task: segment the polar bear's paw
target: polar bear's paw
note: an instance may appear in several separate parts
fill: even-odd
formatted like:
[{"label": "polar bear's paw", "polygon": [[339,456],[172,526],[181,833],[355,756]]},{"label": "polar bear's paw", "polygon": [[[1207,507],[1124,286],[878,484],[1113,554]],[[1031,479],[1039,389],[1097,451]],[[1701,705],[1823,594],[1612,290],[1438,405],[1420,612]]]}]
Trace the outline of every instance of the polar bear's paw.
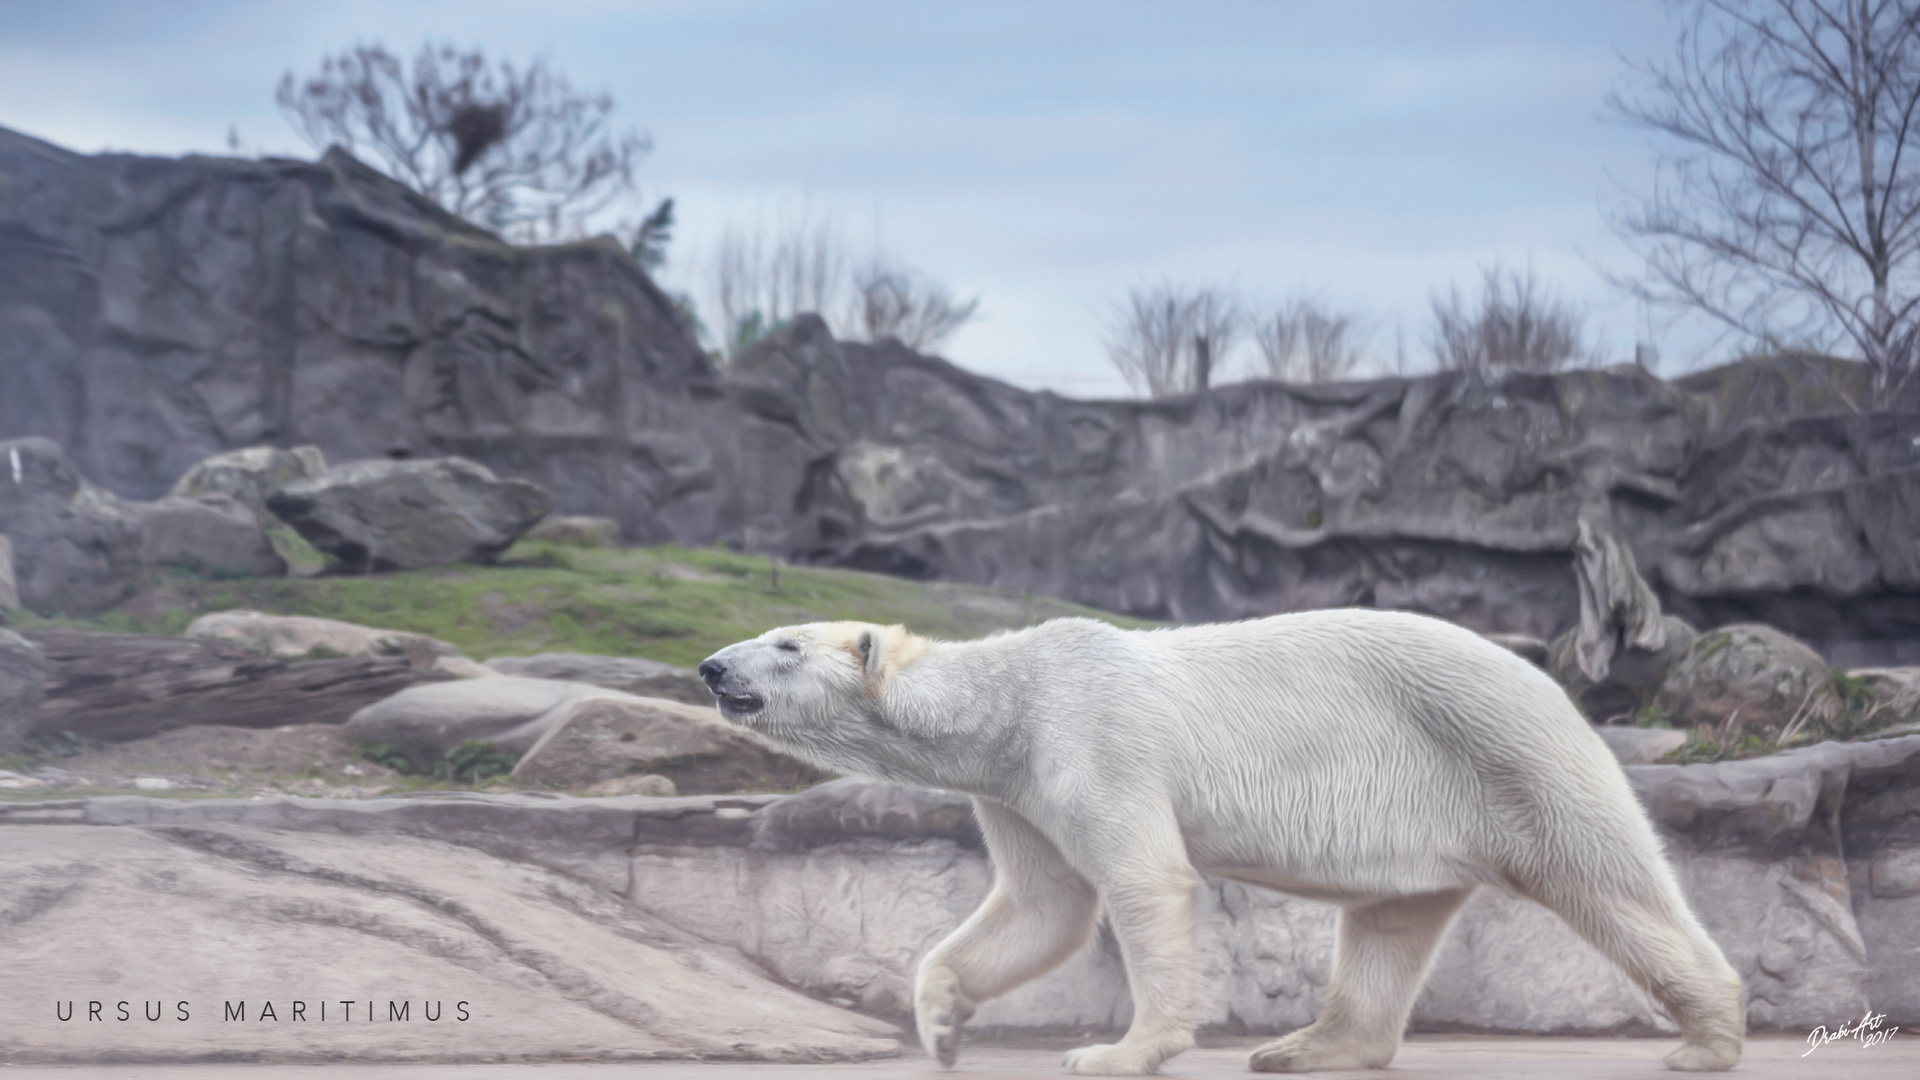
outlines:
[{"label": "polar bear's paw", "polygon": [[1741,1054],[1741,1047],[1738,1041],[1720,1040],[1711,1043],[1686,1043],[1665,1057],[1664,1061],[1669,1069],[1689,1072],[1722,1071],[1729,1069],[1738,1062]]},{"label": "polar bear's paw", "polygon": [[949,969],[942,967],[922,972],[916,988],[915,1012],[918,1034],[927,1053],[945,1067],[952,1067],[957,1060],[961,1029],[974,1011],[959,994],[956,980]]},{"label": "polar bear's paw", "polygon": [[1161,1062],[1191,1047],[1194,1043],[1191,1034],[1184,1033],[1155,1039],[1140,1040],[1126,1039],[1119,1043],[1095,1045],[1071,1050],[1065,1055],[1064,1064],[1069,1072],[1079,1075],[1146,1075],[1154,1073]]},{"label": "polar bear's paw", "polygon": [[1295,1032],[1256,1049],[1249,1058],[1249,1069],[1258,1072],[1297,1073],[1321,1070],[1335,1070],[1383,1067],[1389,1063],[1397,1050],[1397,1045],[1375,1046],[1325,1036],[1309,1027]]}]

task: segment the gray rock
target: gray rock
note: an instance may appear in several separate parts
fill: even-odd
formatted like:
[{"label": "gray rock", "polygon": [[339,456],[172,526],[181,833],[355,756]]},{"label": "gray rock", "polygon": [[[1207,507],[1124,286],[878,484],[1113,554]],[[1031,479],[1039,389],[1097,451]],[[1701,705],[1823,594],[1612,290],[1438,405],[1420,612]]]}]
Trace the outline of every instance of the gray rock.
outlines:
[{"label": "gray rock", "polygon": [[[818,1063],[898,1054],[898,1030],[778,984],[750,961],[624,903],[618,893],[538,865],[505,860],[470,847],[388,833],[377,838],[181,822],[147,828],[0,824],[0,909],[22,914],[1,931],[9,976],[0,982],[0,1051],[9,1060],[72,1064],[92,1062],[496,1062],[686,1059]],[[113,1023],[77,1024],[59,1022],[50,1003],[128,997],[137,1018],[141,996],[165,999],[166,1023]],[[353,972],[356,990],[336,993],[316,972]],[[245,1001],[247,1023],[222,1021],[227,1003]],[[358,993],[353,1023],[346,1023],[342,999]],[[221,927],[222,947],[206,948],[207,927]],[[409,1007],[404,1023],[390,1016],[403,1002]],[[259,1022],[270,1002],[273,1022]]]},{"label": "gray rock", "polygon": [[1669,753],[1681,747],[1688,740],[1685,732],[1667,729],[1655,729],[1614,724],[1594,726],[1594,730],[1607,744],[1622,765],[1636,765],[1653,764]]},{"label": "gray rock", "polygon": [[611,797],[637,795],[672,798],[679,794],[672,780],[666,777],[652,774],[641,774],[614,778],[591,786],[581,794],[590,797]]},{"label": "gray rock", "polygon": [[668,778],[677,792],[695,794],[793,788],[818,782],[819,770],[776,751],[746,730],[724,722],[711,706],[702,708],[662,699],[633,698],[622,695],[583,698],[563,707],[531,749],[525,752],[511,775],[521,783],[557,788],[588,788],[630,775],[653,774]]},{"label": "gray rock", "polygon": [[620,538],[619,524],[610,518],[580,515],[548,515],[525,534],[525,539],[546,541],[585,548],[606,548],[618,546]]},{"label": "gray rock", "polygon": [[466,561],[489,562],[549,511],[547,493],[528,481],[500,480],[482,465],[458,457],[413,461],[368,461],[332,467],[319,477],[282,486],[268,495],[267,507],[313,545],[353,569],[416,569]]},{"label": "gray rock", "polygon": [[0,535],[0,612],[20,606],[20,601],[14,567],[13,545],[10,539],[4,535]]},{"label": "gray rock", "polygon": [[1832,670],[1814,650],[1773,628],[1759,624],[1735,624],[1705,632],[1678,658],[1654,701],[1676,725],[1712,728],[1721,741],[1730,743],[1749,733],[1773,740],[1798,735],[1804,741],[1817,741],[1842,713],[1843,704],[1833,686]]},{"label": "gray rock", "polygon": [[589,698],[626,697],[615,692],[584,684],[552,680],[504,676],[496,678],[457,681],[410,687],[358,710],[347,722],[347,734],[358,743],[390,746],[403,753],[416,770],[427,771],[441,762],[450,750],[467,741],[484,741],[517,758],[529,751],[575,703]]},{"label": "gray rock", "polygon": [[866,838],[908,841],[933,838],[952,841],[970,849],[979,849],[983,843],[972,813],[972,798],[961,794],[904,786],[862,777],[847,777],[824,783],[776,802],[757,815],[752,846],[766,850],[801,850]]},{"label": "gray rock", "polygon": [[1643,707],[1653,704],[1674,667],[1700,633],[1677,616],[1663,615],[1660,619],[1662,646],[1650,649],[1624,642],[1610,657],[1605,677],[1595,682],[1580,666],[1577,649],[1579,630],[1569,630],[1555,639],[1550,648],[1546,668],[1593,721],[1603,723],[1631,718]]},{"label": "gray rock", "polygon": [[305,657],[320,649],[335,656],[399,656],[419,667],[432,667],[436,658],[461,656],[458,649],[429,635],[370,627],[319,617],[273,615],[245,609],[235,609],[198,616],[182,634],[189,639],[235,642],[281,658]]},{"label": "gray rock", "polygon": [[649,659],[566,653],[544,653],[531,656],[491,658],[485,665],[504,675],[563,680],[591,684],[642,697],[664,698],[697,706],[711,706],[715,699],[696,672]]},{"label": "gray rock", "polygon": [[1549,643],[1530,635],[1520,634],[1490,633],[1482,636],[1545,670],[1548,666],[1550,653]]},{"label": "gray rock", "polygon": [[148,566],[177,568],[216,578],[284,576],[288,566],[274,548],[254,512],[247,505],[224,493],[192,496],[172,495],[152,503],[135,504],[141,533],[143,560]]},{"label": "gray rock", "polygon": [[0,754],[12,753],[23,743],[34,723],[36,709],[42,697],[45,678],[45,666],[40,650],[34,643],[0,626]]},{"label": "gray rock", "polygon": [[85,481],[58,445],[44,438],[30,437],[0,442],[0,531],[12,540],[20,604],[40,614],[91,615],[113,607],[137,590],[143,566],[138,512],[131,504]]},{"label": "gray rock", "polygon": [[1865,682],[1882,714],[1880,718],[1898,723],[1920,717],[1920,667],[1898,667],[1894,668],[1867,668],[1850,670],[1848,674]]},{"label": "gray rock", "polygon": [[169,493],[176,496],[224,495],[238,500],[259,515],[268,515],[265,504],[267,496],[275,489],[288,483],[319,478],[326,470],[325,455],[315,446],[302,446],[286,449],[269,446],[256,446],[214,455],[195,464],[179,477]]},{"label": "gray rock", "polygon": [[452,679],[449,673],[416,667],[399,657],[360,657],[288,663],[236,644],[159,636],[34,629],[25,635],[39,647],[45,660],[46,685],[34,726],[35,733],[65,732],[119,742],[196,724],[259,727],[345,722],[355,711],[407,687]]}]

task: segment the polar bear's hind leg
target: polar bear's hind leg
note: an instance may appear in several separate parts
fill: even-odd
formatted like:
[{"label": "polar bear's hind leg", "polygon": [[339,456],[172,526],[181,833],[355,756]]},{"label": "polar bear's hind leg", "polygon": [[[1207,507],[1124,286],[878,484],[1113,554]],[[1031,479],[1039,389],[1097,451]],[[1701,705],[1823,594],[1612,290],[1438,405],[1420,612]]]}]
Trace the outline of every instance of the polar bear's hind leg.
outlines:
[{"label": "polar bear's hind leg", "polygon": [[1745,1030],[1744,991],[1738,976],[1692,914],[1670,876],[1649,865],[1635,882],[1617,882],[1605,891],[1595,891],[1589,883],[1560,897],[1545,889],[1534,896],[1562,916],[1578,933],[1611,959],[1664,1006],[1682,1030],[1684,1044],[1664,1059],[1669,1068],[1681,1071],[1717,1071],[1731,1068],[1740,1058]]},{"label": "polar bear's hind leg", "polygon": [[1458,910],[1473,890],[1468,887],[1356,905],[1343,912],[1339,921],[1333,970],[1326,1005],[1314,1023],[1253,1051],[1248,1065],[1257,1072],[1286,1072],[1385,1067],[1397,1052],[1412,1005],[1424,981],[1436,948]]}]

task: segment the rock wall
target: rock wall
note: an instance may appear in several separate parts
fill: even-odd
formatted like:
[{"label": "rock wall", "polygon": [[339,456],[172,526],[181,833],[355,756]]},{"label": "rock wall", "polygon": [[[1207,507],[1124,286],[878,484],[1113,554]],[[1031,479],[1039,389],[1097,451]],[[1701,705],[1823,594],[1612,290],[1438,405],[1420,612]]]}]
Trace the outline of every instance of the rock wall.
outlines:
[{"label": "rock wall", "polygon": [[1786,629],[1844,665],[1920,663],[1920,394],[1888,411],[1863,411],[1865,373],[1849,363],[1773,357],[1665,383],[1633,368],[1488,378],[1450,375],[1317,386],[1238,384],[1175,400],[1090,402],[1019,390],[897,346],[841,343],[806,315],[716,372],[658,289],[609,240],[522,249],[455,219],[341,152],[315,163],[76,154],[0,129],[0,416],[0,438],[42,434],[65,446],[86,478],[126,497],[156,498],[200,458],[250,444],[318,445],[332,461],[457,454],[549,489],[558,512],[614,517],[629,541],[756,542],[800,559],[1054,595],[1139,615],[1199,621],[1347,603],[1412,608],[1487,630],[1551,637],[1578,617],[1569,557],[1579,519],[1624,540],[1668,610],[1702,626],[1758,619]]}]

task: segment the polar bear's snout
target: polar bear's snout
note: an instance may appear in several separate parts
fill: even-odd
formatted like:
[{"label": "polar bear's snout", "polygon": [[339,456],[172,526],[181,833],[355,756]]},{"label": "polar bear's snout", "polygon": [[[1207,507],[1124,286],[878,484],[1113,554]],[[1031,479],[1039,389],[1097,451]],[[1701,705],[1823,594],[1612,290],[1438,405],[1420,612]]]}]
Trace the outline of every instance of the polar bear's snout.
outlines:
[{"label": "polar bear's snout", "polygon": [[766,705],[765,697],[754,691],[750,683],[739,670],[740,666],[725,656],[735,647],[724,649],[702,662],[698,671],[709,690],[715,695],[719,710],[726,719],[740,719],[760,712]]}]

